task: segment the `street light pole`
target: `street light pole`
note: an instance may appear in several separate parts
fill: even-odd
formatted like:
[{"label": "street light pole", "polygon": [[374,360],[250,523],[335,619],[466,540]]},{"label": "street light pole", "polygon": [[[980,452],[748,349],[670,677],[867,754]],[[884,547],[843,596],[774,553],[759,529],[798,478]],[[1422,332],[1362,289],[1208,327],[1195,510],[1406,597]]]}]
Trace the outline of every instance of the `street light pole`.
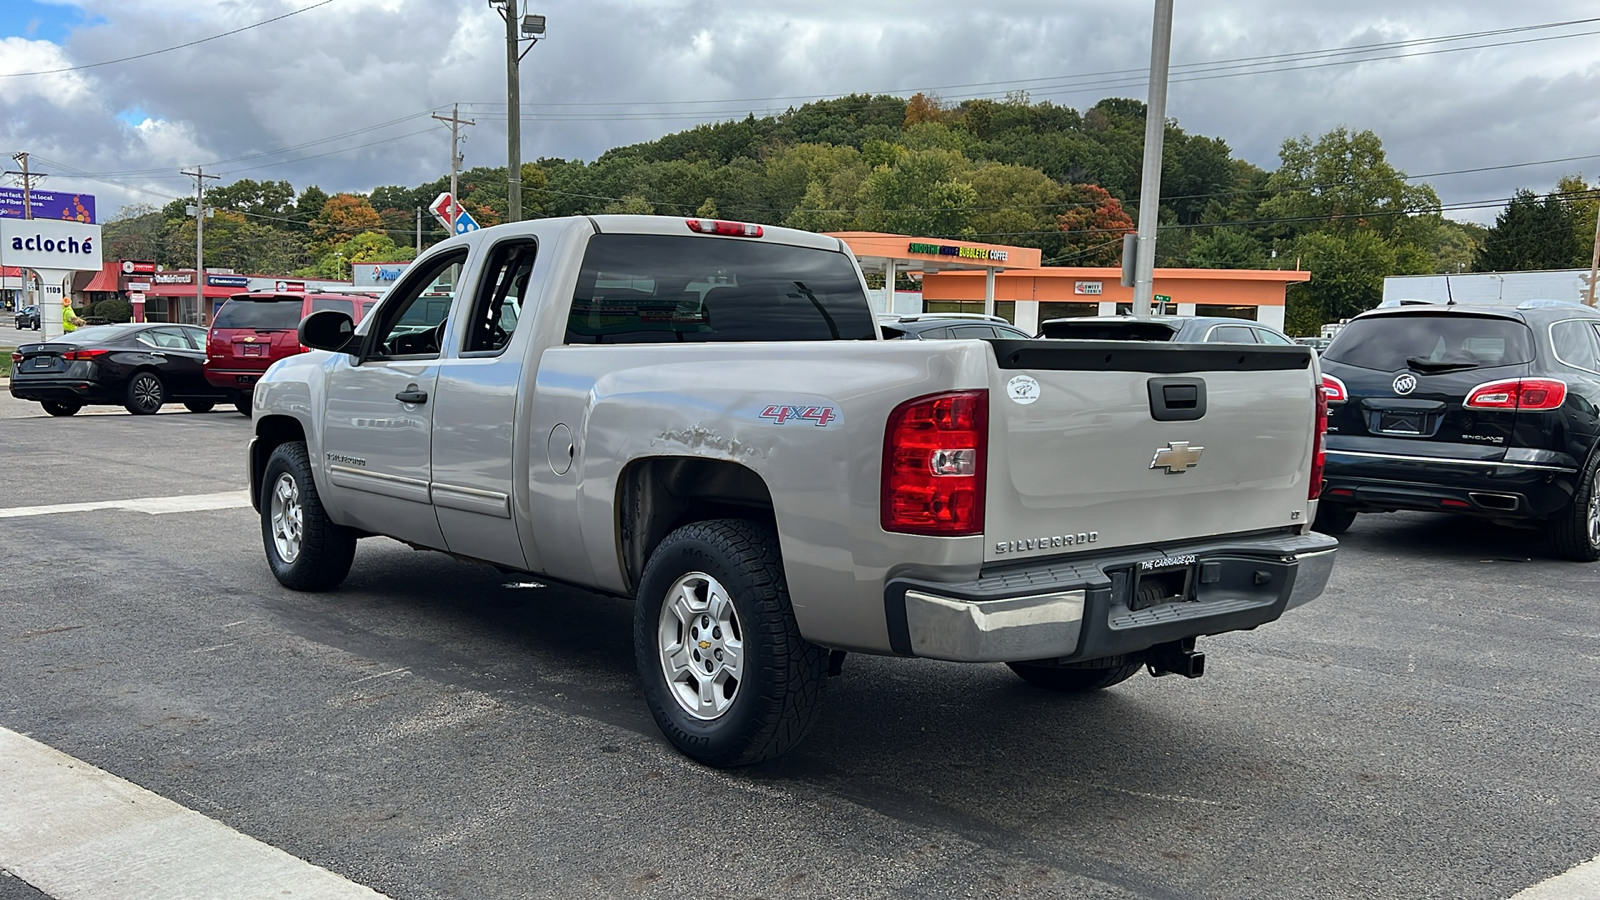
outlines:
[{"label": "street light pole", "polygon": [[1154,254],[1156,250],[1164,138],[1165,114],[1173,12],[1173,0],[1156,0],[1153,28],[1143,165],[1141,181],[1133,309],[1134,315],[1139,318],[1149,317],[1154,294],[1153,285]]}]

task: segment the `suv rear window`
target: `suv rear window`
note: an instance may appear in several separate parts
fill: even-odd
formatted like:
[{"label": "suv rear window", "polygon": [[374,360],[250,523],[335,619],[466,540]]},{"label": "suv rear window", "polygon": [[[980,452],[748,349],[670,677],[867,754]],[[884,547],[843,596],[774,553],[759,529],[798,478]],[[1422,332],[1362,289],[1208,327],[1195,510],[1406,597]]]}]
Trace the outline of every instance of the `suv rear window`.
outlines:
[{"label": "suv rear window", "polygon": [[347,298],[314,297],[312,301],[311,311],[333,311],[340,312],[354,319],[355,315],[355,301]]},{"label": "suv rear window", "polygon": [[1450,314],[1438,315],[1379,316],[1354,320],[1343,327],[1323,354],[1323,359],[1357,367],[1388,372],[1409,368],[1410,360],[1455,369],[1517,365],[1531,362],[1534,354],[1531,330],[1519,321],[1496,317]]},{"label": "suv rear window", "polygon": [[854,267],[843,253],[749,240],[716,239],[688,236],[599,234],[590,239],[571,309],[566,338],[568,344],[735,341],[876,340],[877,328]]},{"label": "suv rear window", "polygon": [[254,299],[234,298],[227,301],[218,312],[213,322],[212,328],[274,329],[291,330],[297,328],[301,318],[302,301],[298,298],[270,299]]}]

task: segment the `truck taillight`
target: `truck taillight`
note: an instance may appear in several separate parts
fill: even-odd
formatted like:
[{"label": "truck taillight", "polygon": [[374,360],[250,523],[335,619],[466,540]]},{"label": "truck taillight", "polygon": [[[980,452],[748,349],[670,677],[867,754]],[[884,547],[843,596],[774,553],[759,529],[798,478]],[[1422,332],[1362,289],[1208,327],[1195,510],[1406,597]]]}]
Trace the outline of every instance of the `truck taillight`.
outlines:
[{"label": "truck taillight", "polygon": [[880,516],[884,531],[941,536],[965,536],[983,533],[984,521],[985,467],[988,427],[988,391],[963,391],[924,396],[899,405],[890,415],[885,429]]},{"label": "truck taillight", "polygon": [[1315,417],[1315,426],[1313,452],[1308,491],[1308,500],[1315,500],[1320,497],[1325,466],[1325,442],[1328,424],[1328,403],[1330,399],[1325,380],[1330,376],[1324,376],[1324,385],[1314,391]]},{"label": "truck taillight", "polygon": [[1486,409],[1525,410],[1533,411],[1558,409],[1563,405],[1567,392],[1567,384],[1557,379],[1535,378],[1521,378],[1496,381],[1478,385],[1470,391],[1464,404],[1467,408]]},{"label": "truck taillight", "polygon": [[1322,391],[1328,403],[1346,402],[1349,395],[1346,387],[1341,380],[1332,375],[1322,374]]},{"label": "truck taillight", "polygon": [[760,225],[728,221],[693,218],[685,221],[691,230],[699,233],[726,236],[753,237],[759,238],[763,236],[765,230]]}]

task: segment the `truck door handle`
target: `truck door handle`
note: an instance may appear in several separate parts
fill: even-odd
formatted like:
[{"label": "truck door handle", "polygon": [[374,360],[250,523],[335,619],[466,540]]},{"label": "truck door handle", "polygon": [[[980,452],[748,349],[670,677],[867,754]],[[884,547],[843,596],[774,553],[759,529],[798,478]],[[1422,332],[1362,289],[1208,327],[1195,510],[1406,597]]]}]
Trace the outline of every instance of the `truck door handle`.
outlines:
[{"label": "truck door handle", "polygon": [[409,384],[405,390],[398,392],[395,396],[396,399],[407,404],[419,404],[426,403],[428,398],[428,392],[418,389],[416,384]]}]

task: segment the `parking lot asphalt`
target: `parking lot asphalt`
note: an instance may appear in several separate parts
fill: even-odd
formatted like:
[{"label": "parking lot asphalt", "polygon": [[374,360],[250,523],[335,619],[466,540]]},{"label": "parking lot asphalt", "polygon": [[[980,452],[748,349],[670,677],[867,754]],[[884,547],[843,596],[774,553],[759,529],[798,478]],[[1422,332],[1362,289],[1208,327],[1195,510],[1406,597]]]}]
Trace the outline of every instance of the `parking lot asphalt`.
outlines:
[{"label": "parking lot asphalt", "polygon": [[[301,595],[279,587],[265,567],[255,513],[239,508],[157,514],[120,510],[0,518],[0,723],[265,842],[395,898],[680,896],[692,892],[726,897],[1504,898],[1600,854],[1600,568],[1549,560],[1536,534],[1419,513],[1358,518],[1324,597],[1259,630],[1201,640],[1209,673],[1199,681],[1144,676],[1089,698],[1060,697],[1027,686],[1003,668],[851,656],[829,685],[821,723],[797,751],[777,762],[729,773],[702,768],[677,755],[656,732],[634,681],[628,602],[550,585],[380,539],[363,540],[351,578],[339,592]],[[115,409],[60,420],[0,395],[0,508],[241,490],[248,421],[230,411],[133,417]],[[0,899],[41,896],[0,876]]]}]

